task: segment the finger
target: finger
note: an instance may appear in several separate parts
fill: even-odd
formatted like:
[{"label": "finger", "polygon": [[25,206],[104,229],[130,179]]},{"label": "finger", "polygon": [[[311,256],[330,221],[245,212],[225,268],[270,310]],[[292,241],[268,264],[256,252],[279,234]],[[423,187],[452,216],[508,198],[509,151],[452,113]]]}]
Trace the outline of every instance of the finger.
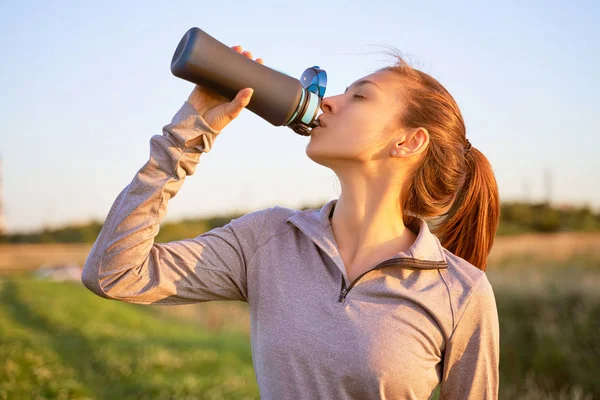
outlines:
[{"label": "finger", "polygon": [[246,88],[239,91],[234,99],[229,103],[227,113],[229,118],[233,119],[237,117],[241,112],[249,103],[253,93],[253,88]]},{"label": "finger", "polygon": [[248,58],[252,59],[252,53],[248,51],[243,51],[242,54],[246,56]]},{"label": "finger", "polygon": [[234,45],[236,46],[232,46],[231,48],[239,53],[243,52],[242,51],[242,46],[240,45]]},{"label": "finger", "polygon": [[257,58],[255,61],[261,64],[264,64],[264,62],[262,58]]}]

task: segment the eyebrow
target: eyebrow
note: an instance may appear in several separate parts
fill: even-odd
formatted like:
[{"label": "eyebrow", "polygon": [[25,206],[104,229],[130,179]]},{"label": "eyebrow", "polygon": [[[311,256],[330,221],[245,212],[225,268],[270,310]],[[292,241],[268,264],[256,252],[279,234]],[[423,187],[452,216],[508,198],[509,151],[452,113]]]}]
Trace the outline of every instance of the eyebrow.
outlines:
[{"label": "eyebrow", "polygon": [[360,80],[346,88],[345,92],[343,93],[346,93],[349,88],[352,87],[357,87],[369,84],[375,85],[378,89],[382,90],[381,87],[374,82],[370,80],[366,80],[366,79],[364,80]]}]

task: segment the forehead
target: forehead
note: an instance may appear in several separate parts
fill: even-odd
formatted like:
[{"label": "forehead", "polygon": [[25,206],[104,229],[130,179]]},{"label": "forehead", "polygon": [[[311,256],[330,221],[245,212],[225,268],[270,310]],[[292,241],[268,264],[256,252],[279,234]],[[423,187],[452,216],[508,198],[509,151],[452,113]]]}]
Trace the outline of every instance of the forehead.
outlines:
[{"label": "forehead", "polygon": [[406,83],[400,75],[391,71],[378,71],[356,80],[353,84],[354,85],[362,81],[370,81],[378,85],[376,86],[367,83],[360,87],[368,88],[367,87],[377,93],[377,97],[381,98],[389,107],[385,108],[395,112],[399,112],[401,116],[404,113],[407,91]]},{"label": "forehead", "polygon": [[[399,77],[391,72],[387,71],[381,71],[370,74],[358,79],[351,84],[350,87],[365,86],[363,87],[373,86],[373,89],[378,90],[377,87],[384,92],[395,92],[400,89],[401,83]],[[372,82],[376,85],[371,85]]]}]

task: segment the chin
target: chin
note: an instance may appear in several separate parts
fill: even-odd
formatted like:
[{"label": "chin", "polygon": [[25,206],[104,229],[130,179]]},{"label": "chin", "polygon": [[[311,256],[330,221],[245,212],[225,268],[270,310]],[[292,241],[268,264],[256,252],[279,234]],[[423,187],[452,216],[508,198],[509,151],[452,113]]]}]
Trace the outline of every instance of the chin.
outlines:
[{"label": "chin", "polygon": [[322,146],[317,145],[311,140],[307,145],[305,149],[305,153],[310,159],[319,164],[326,166],[325,162],[328,158],[328,154],[327,150],[322,148]]}]

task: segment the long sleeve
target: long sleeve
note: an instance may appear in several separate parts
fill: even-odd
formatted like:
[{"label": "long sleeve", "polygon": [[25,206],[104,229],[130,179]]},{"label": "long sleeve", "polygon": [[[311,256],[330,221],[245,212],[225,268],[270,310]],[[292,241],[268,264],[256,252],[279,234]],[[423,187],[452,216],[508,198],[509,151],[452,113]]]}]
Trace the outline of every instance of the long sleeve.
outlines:
[{"label": "long sleeve", "polygon": [[187,176],[193,174],[199,161],[201,154],[210,151],[219,132],[212,129],[187,100],[160,134],[150,138],[150,158],[117,197],[87,258],[82,271],[82,284],[100,297],[140,304],[184,304],[213,300],[236,300],[247,301],[246,268],[258,245],[268,209],[253,212],[233,220],[224,227],[218,227],[196,237],[167,243],[153,243],[159,231],[159,224],[166,214],[168,201],[177,194]]},{"label": "long sleeve", "polygon": [[473,288],[473,292],[461,315],[445,349],[443,366],[443,374],[440,395],[440,400],[487,399],[497,399],[499,384],[499,321],[494,293],[486,275],[484,273]]}]

